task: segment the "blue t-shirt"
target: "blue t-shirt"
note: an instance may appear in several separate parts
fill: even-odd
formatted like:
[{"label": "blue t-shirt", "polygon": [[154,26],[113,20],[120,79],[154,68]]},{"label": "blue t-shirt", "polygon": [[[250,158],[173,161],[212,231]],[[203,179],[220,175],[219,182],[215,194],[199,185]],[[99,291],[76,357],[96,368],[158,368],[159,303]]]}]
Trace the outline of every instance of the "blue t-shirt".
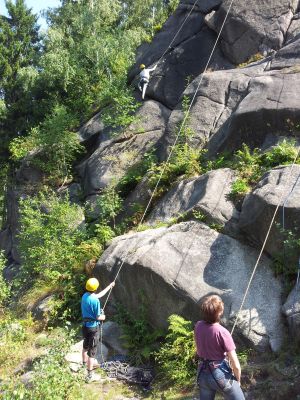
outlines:
[{"label": "blue t-shirt", "polygon": [[[82,297],[81,303],[82,317],[83,318],[89,318],[96,319],[101,313],[100,301],[99,300],[94,293],[92,293],[86,292]],[[99,325],[99,321],[93,321],[91,322],[86,322],[83,324],[87,327],[95,327]]]}]

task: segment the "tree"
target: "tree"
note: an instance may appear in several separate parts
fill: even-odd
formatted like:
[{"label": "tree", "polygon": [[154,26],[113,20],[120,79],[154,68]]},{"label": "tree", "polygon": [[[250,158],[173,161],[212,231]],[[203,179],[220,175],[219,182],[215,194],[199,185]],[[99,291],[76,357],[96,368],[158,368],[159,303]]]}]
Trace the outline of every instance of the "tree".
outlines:
[{"label": "tree", "polygon": [[31,10],[26,7],[24,0],[18,0],[14,3],[10,0],[5,2],[8,12],[8,17],[0,16],[0,91],[1,99],[4,103],[4,111],[2,110],[0,118],[0,131],[2,143],[6,143],[9,139],[25,132],[28,127],[32,125],[33,121],[33,112],[34,99],[31,92],[37,75],[36,66],[38,61],[40,48],[39,27],[37,24],[37,16],[31,13]]}]

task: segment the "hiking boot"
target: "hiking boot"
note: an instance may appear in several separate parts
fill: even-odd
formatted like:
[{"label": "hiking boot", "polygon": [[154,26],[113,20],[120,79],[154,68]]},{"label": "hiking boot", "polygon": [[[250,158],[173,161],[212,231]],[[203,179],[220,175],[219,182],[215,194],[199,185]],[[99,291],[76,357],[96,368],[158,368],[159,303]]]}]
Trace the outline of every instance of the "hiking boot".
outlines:
[{"label": "hiking boot", "polygon": [[88,383],[97,382],[101,380],[101,377],[100,376],[93,373],[94,372],[89,371],[85,379],[85,382]]}]

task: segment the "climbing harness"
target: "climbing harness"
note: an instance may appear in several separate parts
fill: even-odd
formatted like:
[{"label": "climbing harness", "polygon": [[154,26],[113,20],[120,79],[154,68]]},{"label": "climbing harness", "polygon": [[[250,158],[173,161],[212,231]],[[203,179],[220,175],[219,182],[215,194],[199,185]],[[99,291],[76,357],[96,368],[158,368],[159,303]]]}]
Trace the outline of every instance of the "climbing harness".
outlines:
[{"label": "climbing harness", "polygon": [[225,387],[221,386],[221,382],[215,377],[215,370],[219,369],[220,370],[225,374],[229,375],[229,379],[230,381],[235,380],[235,378],[232,372],[232,370],[228,362],[227,362],[225,358],[224,360],[200,360],[199,363],[197,375],[196,382],[199,383],[199,379],[201,374],[202,373],[207,369],[213,378],[219,388],[223,391]]}]

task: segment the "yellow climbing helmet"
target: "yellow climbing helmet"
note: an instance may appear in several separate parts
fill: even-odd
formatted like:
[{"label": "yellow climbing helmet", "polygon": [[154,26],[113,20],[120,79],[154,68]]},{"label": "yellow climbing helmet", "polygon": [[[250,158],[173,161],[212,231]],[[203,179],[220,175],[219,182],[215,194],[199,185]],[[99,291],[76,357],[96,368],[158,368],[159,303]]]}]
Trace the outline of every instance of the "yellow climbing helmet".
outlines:
[{"label": "yellow climbing helmet", "polygon": [[97,290],[99,286],[99,281],[95,278],[89,278],[86,283],[86,289],[87,291],[91,291],[92,292]]},{"label": "yellow climbing helmet", "polygon": [[144,64],[140,64],[140,69],[144,69],[145,67],[145,65]]}]

